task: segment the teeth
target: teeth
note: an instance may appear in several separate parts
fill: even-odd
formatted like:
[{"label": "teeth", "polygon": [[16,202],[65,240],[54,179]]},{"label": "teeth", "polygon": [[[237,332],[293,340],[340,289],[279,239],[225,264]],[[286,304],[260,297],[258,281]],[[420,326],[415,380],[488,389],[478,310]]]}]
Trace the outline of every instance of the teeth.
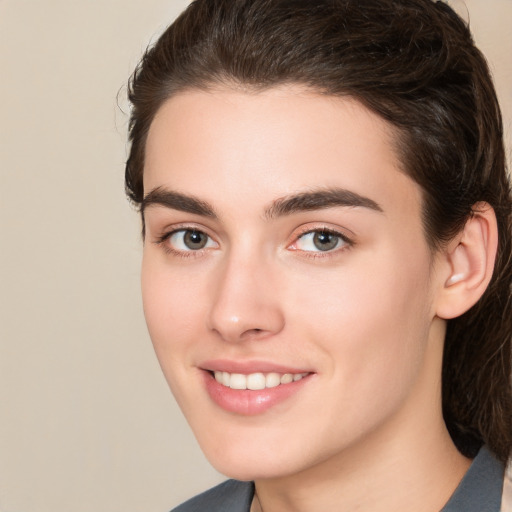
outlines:
[{"label": "teeth", "polygon": [[293,382],[294,377],[293,374],[285,374],[281,376],[280,381],[281,384],[287,384]]},{"label": "teeth", "polygon": [[300,380],[309,374],[307,373],[291,374],[292,373],[281,374],[273,372],[265,374],[263,373],[253,373],[248,375],[235,373],[231,374],[227,372],[215,371],[214,376],[216,381],[226,387],[230,387],[231,389],[242,390],[248,389],[251,390],[259,390],[276,387],[282,384],[287,384]]},{"label": "teeth", "polygon": [[280,381],[280,375],[277,373],[268,373],[266,377],[266,386],[267,388],[271,388],[279,386],[281,382]]},{"label": "teeth", "polygon": [[247,384],[246,388],[252,390],[260,390],[265,388],[266,384],[266,378],[264,374],[262,373],[253,373],[255,374],[251,374],[246,377],[246,382]]}]

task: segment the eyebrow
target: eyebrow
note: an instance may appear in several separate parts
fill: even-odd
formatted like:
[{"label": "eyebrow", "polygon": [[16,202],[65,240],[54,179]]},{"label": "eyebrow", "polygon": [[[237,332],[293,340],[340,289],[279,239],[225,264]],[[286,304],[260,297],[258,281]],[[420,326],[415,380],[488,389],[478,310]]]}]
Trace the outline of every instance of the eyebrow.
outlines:
[{"label": "eyebrow", "polygon": [[168,190],[162,187],[157,187],[149,192],[142,201],[140,209],[143,216],[145,210],[151,206],[160,206],[189,213],[216,219],[217,216],[212,206],[207,202],[188,195],[183,194],[175,191]]},{"label": "eyebrow", "polygon": [[341,188],[329,188],[327,189],[300,193],[279,199],[274,202],[271,207],[266,210],[265,215],[268,219],[291,214],[298,212],[324,209],[336,207],[363,207],[378,212],[383,213],[382,207],[376,202],[368,197],[362,196],[354,192]]},{"label": "eyebrow", "polygon": [[[363,207],[378,212],[383,213],[381,206],[372,199],[342,188],[330,188],[319,190],[299,193],[275,200],[270,207],[265,210],[265,217],[269,220],[299,212],[317,210],[338,207]],[[140,209],[143,216],[146,208],[155,205],[207,217],[214,219],[218,218],[213,207],[207,202],[200,199],[161,187],[157,187],[149,192],[144,198]]]}]

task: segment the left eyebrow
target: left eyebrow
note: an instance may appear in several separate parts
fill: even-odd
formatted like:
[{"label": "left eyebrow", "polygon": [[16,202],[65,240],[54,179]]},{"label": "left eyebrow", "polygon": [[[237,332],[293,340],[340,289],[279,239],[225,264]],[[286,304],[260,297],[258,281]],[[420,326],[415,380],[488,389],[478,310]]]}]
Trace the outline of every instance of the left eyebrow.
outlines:
[{"label": "left eyebrow", "polygon": [[329,189],[301,193],[278,199],[265,211],[265,217],[269,219],[288,215],[293,213],[339,207],[363,207],[380,213],[384,213],[382,207],[372,199],[342,188],[327,188]]}]

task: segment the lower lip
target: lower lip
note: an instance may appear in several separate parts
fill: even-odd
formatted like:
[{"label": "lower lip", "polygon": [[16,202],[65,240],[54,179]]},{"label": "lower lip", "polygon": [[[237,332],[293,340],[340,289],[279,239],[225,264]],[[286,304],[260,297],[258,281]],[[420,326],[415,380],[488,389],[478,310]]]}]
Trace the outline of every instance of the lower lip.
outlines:
[{"label": "lower lip", "polygon": [[204,371],[205,385],[210,398],[220,407],[224,410],[242,415],[255,415],[263,413],[278,404],[286,400],[299,391],[309,379],[309,375],[299,380],[288,384],[282,384],[273,388],[267,388],[260,390],[237,390],[229,388],[218,383],[209,371]]}]

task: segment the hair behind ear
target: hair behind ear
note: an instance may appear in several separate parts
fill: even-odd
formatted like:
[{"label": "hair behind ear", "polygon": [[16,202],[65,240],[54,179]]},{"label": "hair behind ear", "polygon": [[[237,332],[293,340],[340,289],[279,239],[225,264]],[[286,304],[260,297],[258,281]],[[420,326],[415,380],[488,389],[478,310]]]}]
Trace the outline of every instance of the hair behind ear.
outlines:
[{"label": "hair behind ear", "polygon": [[512,267],[510,232],[510,220],[505,232],[500,227],[493,210],[487,203],[478,203],[460,235],[454,241],[448,261],[452,265],[451,273],[446,282],[439,315],[449,319],[446,336],[443,366],[443,409],[446,422],[451,435],[460,451],[470,457],[474,457],[482,444],[487,444],[504,463],[510,455],[512,443],[512,299],[511,295]]}]

